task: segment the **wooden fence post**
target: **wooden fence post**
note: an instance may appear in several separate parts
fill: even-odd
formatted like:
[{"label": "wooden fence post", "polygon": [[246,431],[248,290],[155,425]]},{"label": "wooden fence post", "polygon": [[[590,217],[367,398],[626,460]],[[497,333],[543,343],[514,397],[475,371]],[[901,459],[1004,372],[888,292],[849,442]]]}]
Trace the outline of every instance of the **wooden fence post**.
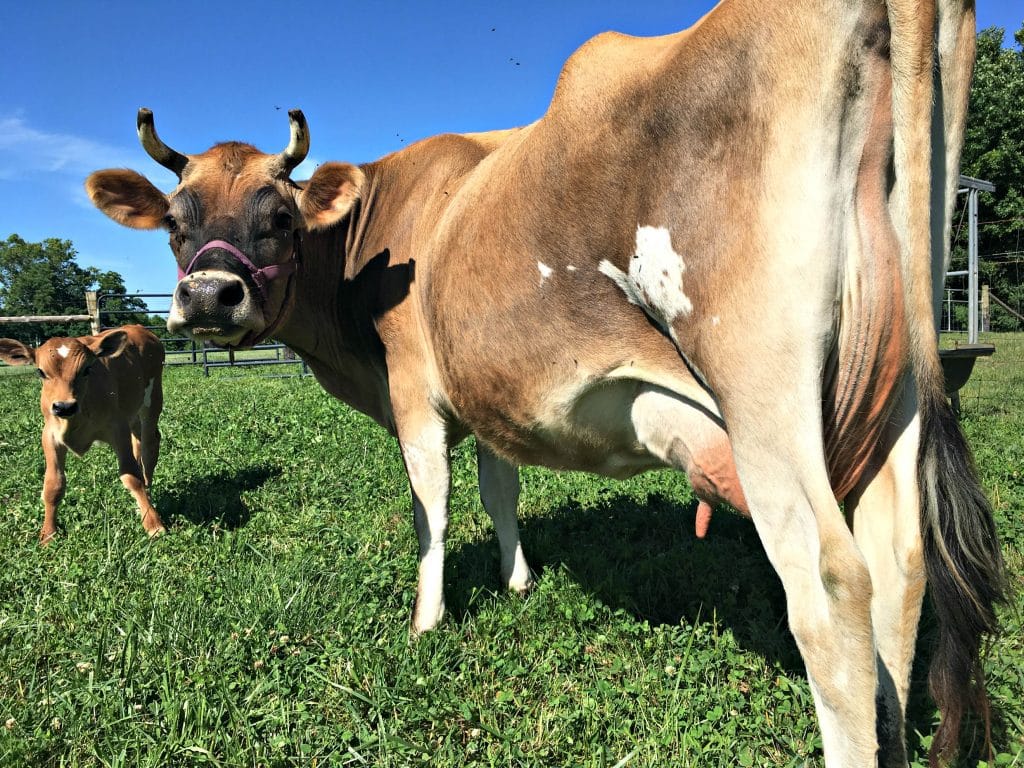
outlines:
[{"label": "wooden fence post", "polygon": [[989,285],[986,284],[982,286],[981,295],[980,318],[980,326],[982,331],[987,332],[990,330],[990,302]]},{"label": "wooden fence post", "polygon": [[86,291],[85,296],[87,312],[91,317],[91,332],[94,336],[99,333],[101,329],[98,301],[98,296],[96,291]]}]

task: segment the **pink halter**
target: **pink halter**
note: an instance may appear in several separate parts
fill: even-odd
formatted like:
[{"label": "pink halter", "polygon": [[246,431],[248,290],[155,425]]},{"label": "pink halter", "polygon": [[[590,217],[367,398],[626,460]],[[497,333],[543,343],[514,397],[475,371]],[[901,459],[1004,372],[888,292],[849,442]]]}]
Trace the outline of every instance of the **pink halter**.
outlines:
[{"label": "pink halter", "polygon": [[[264,301],[268,300],[268,284],[277,278],[290,276],[295,270],[300,259],[300,237],[297,230],[294,235],[295,240],[292,258],[286,263],[259,268],[239,249],[225,240],[212,240],[200,248],[190,261],[185,270],[178,268],[178,281],[192,273],[196,262],[206,251],[220,249],[229,253],[247,268]],[[276,319],[259,334],[248,333],[241,341],[239,346],[253,346],[270,336],[277,328],[284,316],[287,303],[286,299]]]},{"label": "pink halter", "polygon": [[213,240],[201,247],[191,260],[185,270],[179,269],[179,280],[185,276],[192,273],[195,263],[205,252],[215,249],[220,249],[228,252],[247,268],[253,280],[260,291],[265,300],[267,296],[267,284],[276,278],[290,275],[296,268],[296,257],[284,264],[270,266],[259,268],[240,250],[232,244],[224,240]]}]

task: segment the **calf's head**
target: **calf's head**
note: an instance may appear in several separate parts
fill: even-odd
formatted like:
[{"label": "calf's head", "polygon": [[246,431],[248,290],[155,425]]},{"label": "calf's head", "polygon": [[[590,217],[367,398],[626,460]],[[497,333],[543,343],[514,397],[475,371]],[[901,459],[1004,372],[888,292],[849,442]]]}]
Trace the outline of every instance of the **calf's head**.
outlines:
[{"label": "calf's head", "polygon": [[224,346],[246,347],[269,335],[286,319],[300,261],[302,232],[330,227],[346,215],[359,196],[364,177],[359,167],[335,162],[320,165],[307,182],[294,182],[289,175],[308,153],[309,135],[305,118],[299,110],[290,111],[291,139],[285,151],[271,156],[238,141],[218,144],[198,155],[183,155],[165,145],[156,134],[151,111],[140,109],[137,124],[140,141],[151,157],[179,176],[178,187],[166,196],[139,173],[125,169],[100,170],[87,177],[86,190],[95,205],[116,222],[137,229],[167,229],[180,272],[168,320],[168,330]]},{"label": "calf's head", "polygon": [[116,331],[99,337],[65,338],[52,338],[37,348],[31,348],[16,340],[10,339],[0,339],[0,359],[12,365],[35,365],[42,381],[41,408],[44,414],[68,420],[87,410],[88,394],[91,381],[90,376],[97,361],[103,358],[116,357],[122,353],[127,342],[127,335],[122,331]]}]

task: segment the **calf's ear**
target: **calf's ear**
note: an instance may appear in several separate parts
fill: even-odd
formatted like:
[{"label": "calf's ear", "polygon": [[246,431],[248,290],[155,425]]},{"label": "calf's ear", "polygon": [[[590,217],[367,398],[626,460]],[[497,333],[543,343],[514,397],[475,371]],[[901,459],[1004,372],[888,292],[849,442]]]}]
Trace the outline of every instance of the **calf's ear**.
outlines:
[{"label": "calf's ear", "polygon": [[117,330],[100,337],[96,337],[86,345],[98,358],[109,357],[116,357],[122,353],[126,347],[128,341],[127,334],[122,330]]},{"label": "calf's ear", "polygon": [[34,364],[35,360],[35,350],[14,339],[4,338],[0,340],[0,359],[11,365],[25,365]]},{"label": "calf's ear", "polygon": [[162,226],[169,206],[166,196],[142,175],[134,171],[126,169],[112,169],[93,172],[85,182],[86,191],[93,203],[108,216],[120,224],[137,229],[155,229]]},{"label": "calf's ear", "polygon": [[357,167],[348,163],[328,162],[318,167],[297,197],[298,207],[309,230],[323,229],[340,221],[351,209],[360,196],[365,177],[363,171]]}]

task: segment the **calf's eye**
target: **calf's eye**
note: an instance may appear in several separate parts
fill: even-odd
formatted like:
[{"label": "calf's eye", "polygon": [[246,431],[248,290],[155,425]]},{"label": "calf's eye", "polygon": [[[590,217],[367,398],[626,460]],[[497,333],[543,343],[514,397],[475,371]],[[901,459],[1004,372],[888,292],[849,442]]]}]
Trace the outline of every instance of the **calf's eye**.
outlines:
[{"label": "calf's eye", "polygon": [[47,379],[47,375],[44,373],[42,369],[37,369],[37,373],[40,378],[44,380]]}]

